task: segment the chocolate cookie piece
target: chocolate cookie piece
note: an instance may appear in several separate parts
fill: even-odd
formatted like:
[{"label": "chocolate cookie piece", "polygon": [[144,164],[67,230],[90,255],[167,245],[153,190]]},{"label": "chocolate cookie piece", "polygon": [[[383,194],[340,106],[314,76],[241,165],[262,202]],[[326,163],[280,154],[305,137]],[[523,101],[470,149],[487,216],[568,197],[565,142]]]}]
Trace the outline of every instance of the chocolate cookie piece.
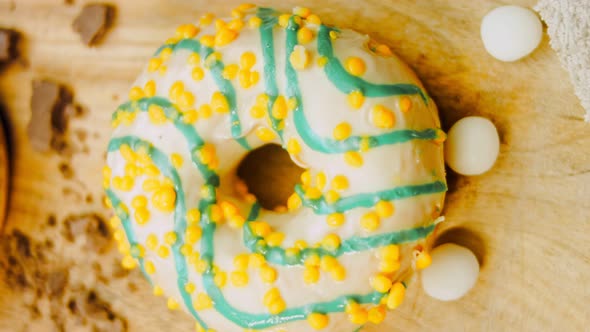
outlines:
[{"label": "chocolate cookie piece", "polygon": [[72,102],[72,97],[69,91],[63,86],[53,82],[45,80],[33,81],[33,94],[31,100],[31,118],[27,130],[30,142],[33,148],[41,152],[45,152],[50,150],[53,142],[61,136],[65,131],[67,127],[67,118],[64,113],[65,107]]},{"label": "chocolate cookie piece", "polygon": [[17,46],[19,37],[19,33],[15,31],[10,29],[0,28],[0,65],[7,63],[18,57],[18,53]]},{"label": "chocolate cookie piece", "polygon": [[80,35],[82,42],[89,46],[97,44],[104,35],[112,23],[115,12],[115,7],[111,5],[102,3],[97,3],[95,4],[89,4],[83,7],[83,9],[74,21],[72,25],[73,29]]}]

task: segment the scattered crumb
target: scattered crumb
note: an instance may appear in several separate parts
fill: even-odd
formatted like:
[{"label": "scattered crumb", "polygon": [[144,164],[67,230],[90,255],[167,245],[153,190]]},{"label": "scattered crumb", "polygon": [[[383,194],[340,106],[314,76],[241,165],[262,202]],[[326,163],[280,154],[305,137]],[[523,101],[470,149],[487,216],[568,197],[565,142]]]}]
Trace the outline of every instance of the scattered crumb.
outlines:
[{"label": "scattered crumb", "polygon": [[115,7],[111,5],[102,3],[87,4],[74,21],[72,25],[73,29],[79,34],[83,43],[89,46],[96,45],[104,35],[113,22],[115,11]]},{"label": "scattered crumb", "polygon": [[74,171],[70,165],[68,164],[70,163],[64,162],[63,161],[59,163],[58,167],[60,172],[65,179],[72,179],[74,176]]},{"label": "scattered crumb", "polygon": [[31,100],[31,119],[28,125],[27,131],[31,145],[35,149],[41,152],[46,152],[53,148],[57,151],[64,151],[66,145],[63,135],[67,127],[68,118],[64,116],[64,109],[72,100],[72,95],[63,85],[46,80],[33,81],[33,94]]}]

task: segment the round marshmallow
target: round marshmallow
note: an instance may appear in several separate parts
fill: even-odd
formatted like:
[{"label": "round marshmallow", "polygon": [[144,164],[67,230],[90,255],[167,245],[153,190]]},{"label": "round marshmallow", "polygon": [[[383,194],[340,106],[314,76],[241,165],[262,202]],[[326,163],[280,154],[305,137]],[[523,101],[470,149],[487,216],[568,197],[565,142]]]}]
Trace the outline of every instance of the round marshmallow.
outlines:
[{"label": "round marshmallow", "polygon": [[517,6],[503,6],[495,9],[488,13],[483,19],[481,25],[481,37],[485,48],[491,55],[499,60],[508,62],[517,60],[526,56],[536,49],[542,38],[542,23],[536,14],[529,9]]},{"label": "round marshmallow", "polygon": [[455,172],[465,175],[479,175],[491,169],[497,159],[499,152],[499,137],[496,128],[492,122],[486,118],[473,116],[464,118],[455,123],[450,130],[445,145],[445,158],[446,162]]},{"label": "round marshmallow", "polygon": [[479,272],[479,264],[477,259],[473,253],[467,248],[452,243],[448,243],[439,246],[431,251],[432,262],[430,266],[421,272],[423,290],[431,297],[443,301],[450,301],[458,299],[465,295],[475,284],[477,280]]}]

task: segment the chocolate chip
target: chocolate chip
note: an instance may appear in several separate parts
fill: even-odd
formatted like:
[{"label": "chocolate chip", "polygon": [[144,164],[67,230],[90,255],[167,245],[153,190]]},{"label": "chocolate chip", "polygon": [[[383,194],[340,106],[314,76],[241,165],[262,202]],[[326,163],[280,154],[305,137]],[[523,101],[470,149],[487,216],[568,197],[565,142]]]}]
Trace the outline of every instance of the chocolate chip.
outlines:
[{"label": "chocolate chip", "polygon": [[82,42],[89,46],[94,45],[98,43],[112,23],[115,12],[115,7],[111,5],[102,3],[98,4],[89,4],[83,7],[83,9],[74,21],[72,25],[73,29],[80,35]]},{"label": "chocolate chip", "polygon": [[18,53],[17,46],[19,37],[19,33],[13,30],[2,28],[0,28],[0,64],[7,63],[14,59],[18,57]]},{"label": "chocolate chip", "polygon": [[56,141],[60,141],[60,137],[66,131],[68,119],[64,114],[65,106],[71,103],[72,99],[71,93],[62,85],[47,80],[33,81],[33,94],[31,100],[31,118],[27,130],[30,142],[33,148],[41,152],[49,151],[54,146]]}]

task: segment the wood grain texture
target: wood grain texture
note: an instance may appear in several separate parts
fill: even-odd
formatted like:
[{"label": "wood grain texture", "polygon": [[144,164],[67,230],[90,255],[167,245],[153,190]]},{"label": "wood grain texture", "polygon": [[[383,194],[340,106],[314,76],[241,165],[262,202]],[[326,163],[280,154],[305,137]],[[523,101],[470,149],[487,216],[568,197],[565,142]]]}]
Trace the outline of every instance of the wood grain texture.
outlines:
[{"label": "wood grain texture", "polygon": [[[492,172],[476,177],[448,176],[450,186],[441,241],[457,241],[473,248],[482,262],[481,276],[474,290],[458,302],[444,303],[427,298],[417,282],[412,285],[405,304],[389,316],[386,325],[366,331],[585,331],[589,330],[590,274],[590,126],[582,122],[583,111],[554,52],[549,47],[547,37],[530,57],[515,63],[500,63],[486,53],[479,38],[479,23],[487,11],[505,2],[489,0],[440,0],[436,1],[382,0],[351,1],[341,0],[266,1],[258,3],[286,10],[297,4],[311,7],[326,22],[364,32],[389,45],[416,71],[439,107],[445,130],[462,117],[478,114],[492,119],[501,134],[501,155]],[[53,247],[41,250],[51,264],[30,269],[26,262],[23,275],[28,278],[39,271],[65,265],[69,271],[65,294],[34,297],[30,291],[40,286],[15,287],[8,275],[0,281],[0,331],[90,331],[78,317],[91,317],[69,308],[67,296],[92,291],[119,317],[125,317],[129,331],[192,331],[193,323],[186,314],[166,310],[165,300],[151,296],[147,283],[135,272],[124,278],[116,278],[116,249],[100,255],[56,236],[66,215],[105,210],[101,203],[101,166],[110,131],[109,116],[126,93],[132,80],[158,45],[172,34],[177,24],[192,21],[205,11],[224,14],[238,1],[170,0],[110,0],[119,7],[114,29],[107,34],[102,45],[95,48],[84,47],[70,26],[84,1],[66,6],[62,0],[0,0],[0,23],[19,29],[25,37],[23,50],[28,62],[11,66],[0,75],[0,97],[6,106],[11,130],[13,177],[6,232],[18,229],[31,236],[34,245],[51,236]],[[90,110],[85,117],[71,121],[70,131],[85,130],[88,134],[84,141],[73,135],[77,150],[71,157],[38,154],[31,150],[25,135],[32,78],[51,78],[74,87],[75,100]],[[59,171],[59,164],[68,162],[74,170],[74,176],[66,179]],[[509,3],[533,6],[533,0],[516,0]],[[58,226],[48,226],[49,214],[54,215]],[[93,315],[88,321],[101,321]],[[36,305],[41,314],[33,314]]]}]

